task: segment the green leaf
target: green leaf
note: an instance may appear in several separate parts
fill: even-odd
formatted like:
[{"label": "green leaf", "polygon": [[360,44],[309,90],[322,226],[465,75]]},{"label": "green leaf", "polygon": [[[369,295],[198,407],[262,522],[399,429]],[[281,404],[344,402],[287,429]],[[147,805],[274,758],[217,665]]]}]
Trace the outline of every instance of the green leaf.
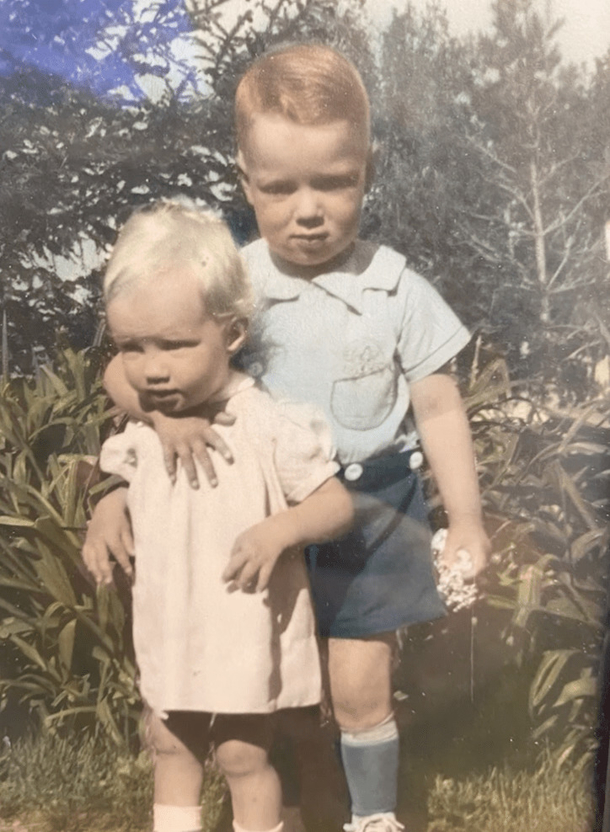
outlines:
[{"label": "green leaf", "polygon": [[72,619],[59,633],[58,642],[60,660],[65,669],[68,670],[72,667],[72,661],[75,638],[76,620]]},{"label": "green leaf", "polygon": [[554,704],[553,708],[559,708],[574,699],[589,697],[596,700],[599,694],[599,686],[597,681],[594,677],[588,676],[584,676],[580,678],[569,682],[564,687],[560,695]]},{"label": "green leaf", "polygon": [[578,651],[570,649],[565,649],[546,652],[543,657],[531,686],[529,696],[529,707],[531,712],[535,712],[542,705],[558,682],[569,661]]}]

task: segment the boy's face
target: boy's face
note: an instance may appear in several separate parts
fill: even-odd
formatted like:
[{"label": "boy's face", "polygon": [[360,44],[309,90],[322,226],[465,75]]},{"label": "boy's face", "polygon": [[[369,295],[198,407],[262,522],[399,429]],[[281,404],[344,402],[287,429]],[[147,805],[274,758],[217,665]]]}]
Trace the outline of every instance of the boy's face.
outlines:
[{"label": "boy's face", "polygon": [[244,148],[240,150],[238,161],[244,175],[244,189],[248,200],[254,209],[261,236],[266,240],[272,252],[290,263],[308,267],[322,266],[347,249],[357,237],[369,163],[369,148],[363,131],[357,130],[347,121],[339,120],[321,125],[299,125],[280,115],[269,113],[255,114]]},{"label": "boy's face", "polygon": [[229,321],[220,322],[205,312],[197,279],[187,271],[177,275],[170,281],[156,279],[149,283],[126,289],[108,303],[107,314],[110,330],[121,355],[127,380],[139,395],[143,407],[170,413],[179,412],[206,402],[220,390],[227,380],[230,355],[238,349],[242,339],[233,340]]}]

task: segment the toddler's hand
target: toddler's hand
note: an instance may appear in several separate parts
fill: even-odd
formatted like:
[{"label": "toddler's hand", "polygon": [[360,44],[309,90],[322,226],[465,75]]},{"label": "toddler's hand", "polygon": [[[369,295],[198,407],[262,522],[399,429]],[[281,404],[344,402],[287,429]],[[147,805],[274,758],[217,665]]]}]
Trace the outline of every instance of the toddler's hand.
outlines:
[{"label": "toddler's hand", "polygon": [[272,517],[252,527],[238,537],[234,544],[229,563],[223,573],[222,577],[225,582],[231,583],[234,588],[247,592],[260,592],[268,586],[271,574],[278,559],[285,547],[280,535],[275,529]]},{"label": "toddler's hand", "polygon": [[167,416],[155,410],[149,414],[162,445],[165,465],[171,480],[175,483],[176,473],[176,459],[180,459],[191,487],[197,489],[199,484],[195,462],[195,458],[199,461],[210,484],[215,487],[218,481],[212,461],[207,449],[209,446],[219,452],[228,464],[233,464],[233,456],[228,446],[213,428],[212,424],[232,425],[236,417],[223,411],[219,412],[211,419],[201,415],[191,416]]},{"label": "toddler's hand", "polygon": [[83,561],[98,584],[111,585],[113,578],[113,566],[110,559],[112,555],[130,578],[133,573],[130,557],[134,552],[133,538],[126,506],[127,488],[120,487],[103,497],[97,505],[88,526],[85,540],[82,550]]}]

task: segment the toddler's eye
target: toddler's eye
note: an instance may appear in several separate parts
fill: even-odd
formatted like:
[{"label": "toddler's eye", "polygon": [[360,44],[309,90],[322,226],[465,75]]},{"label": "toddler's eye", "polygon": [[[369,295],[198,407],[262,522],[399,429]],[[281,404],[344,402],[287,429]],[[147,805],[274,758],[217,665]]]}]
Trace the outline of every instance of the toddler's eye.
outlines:
[{"label": "toddler's eye", "polygon": [[139,344],[130,342],[126,342],[117,344],[118,349],[121,354],[131,354],[138,353],[142,352],[142,348]]},{"label": "toddler's eye", "polygon": [[289,195],[294,192],[295,188],[294,185],[288,182],[283,182],[273,182],[260,186],[260,191],[266,195],[277,196]]}]

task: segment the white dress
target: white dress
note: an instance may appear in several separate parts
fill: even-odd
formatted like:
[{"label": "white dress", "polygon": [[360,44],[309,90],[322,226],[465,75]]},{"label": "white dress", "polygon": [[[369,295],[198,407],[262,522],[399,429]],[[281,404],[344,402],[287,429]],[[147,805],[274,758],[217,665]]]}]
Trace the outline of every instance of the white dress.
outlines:
[{"label": "white dress", "polygon": [[233,451],[235,462],[230,466],[216,453],[213,460],[218,477],[218,487],[212,488],[201,470],[199,490],[192,490],[182,469],[173,486],[164,468],[160,442],[153,429],[141,423],[130,423],[124,432],[105,441],[101,456],[102,469],[119,475],[129,482],[128,504],[134,532],[136,559],[136,576],[133,591],[134,639],[143,698],[161,716],[172,710],[192,710],[216,713],[267,713],[282,708],[312,705],[320,701],[321,683],[314,617],[302,550],[283,553],[275,568],[268,589],[260,594],[231,591],[221,578],[237,536],[266,517],[304,499],[338,470],[332,457],[330,435],[324,421],[311,409],[275,401],[248,377],[234,372],[223,397],[236,420],[232,426],[214,426]]}]

